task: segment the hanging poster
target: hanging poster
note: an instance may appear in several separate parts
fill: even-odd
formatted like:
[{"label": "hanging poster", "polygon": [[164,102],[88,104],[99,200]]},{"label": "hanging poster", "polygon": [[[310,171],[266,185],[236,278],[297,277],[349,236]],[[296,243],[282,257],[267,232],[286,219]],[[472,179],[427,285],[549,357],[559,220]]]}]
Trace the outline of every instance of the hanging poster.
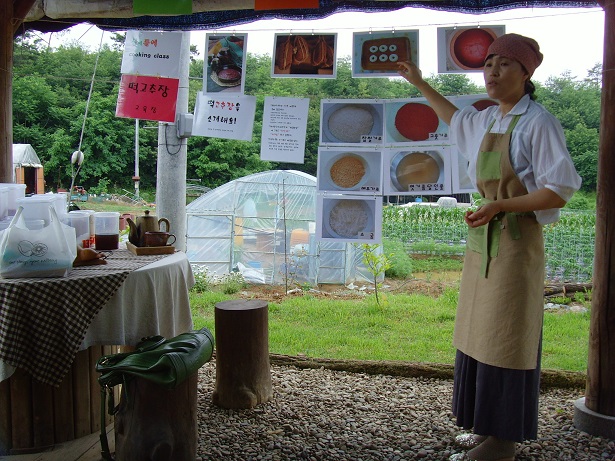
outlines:
[{"label": "hanging poster", "polygon": [[336,78],[336,50],[337,34],[307,34],[303,35],[285,34],[275,34],[272,67],[272,77],[311,78]]},{"label": "hanging poster", "polygon": [[357,195],[382,195],[382,150],[375,148],[366,148],[362,146],[357,148],[342,147],[334,148],[320,147],[318,151],[317,168],[317,191],[322,192],[331,192],[342,193],[346,192]]},{"label": "hanging poster", "polygon": [[318,194],[316,208],[316,236],[318,240],[357,243],[380,243],[382,239],[382,196],[363,196],[340,194]]},{"label": "hanging poster", "polygon": [[305,145],[309,104],[309,98],[265,97],[261,143],[261,160],[304,164]]},{"label": "hanging poster", "polygon": [[256,97],[252,96],[217,94],[206,94],[201,92],[197,95],[192,134],[194,136],[203,136],[250,141],[252,136],[256,105]]},{"label": "hanging poster", "polygon": [[183,32],[159,32],[143,30],[130,30],[126,32],[125,46],[122,59],[121,73],[167,77],[172,78],[179,78],[180,72],[180,55]]},{"label": "hanging poster", "polygon": [[321,99],[320,145],[342,144],[353,145],[381,145],[383,142],[384,120],[383,114],[384,104],[382,100],[357,99]]},{"label": "hanging poster", "polygon": [[441,120],[425,98],[390,99],[385,102],[385,144],[409,144],[432,145],[441,145],[449,143],[448,132],[448,125]]},{"label": "hanging poster", "polygon": [[501,25],[495,25],[491,26],[469,27],[452,27],[438,28],[437,34],[438,52],[438,73],[482,72],[485,59],[487,55],[487,49],[496,38],[505,33],[505,26]]},{"label": "hanging poster", "polygon": [[176,107],[179,84],[179,79],[173,78],[166,78],[138,75],[123,74],[121,78],[116,110],[116,117],[140,119],[174,123],[175,119]]},{"label": "hanging poster", "polygon": [[450,146],[428,146],[411,148],[392,148],[384,150],[384,162],[383,171],[385,195],[445,195],[451,193],[451,185]]},{"label": "hanging poster", "polygon": [[230,92],[243,94],[245,82],[245,69],[247,38],[247,34],[235,34],[231,35],[211,34],[207,33],[206,38],[207,59],[204,62],[204,86],[203,90],[205,93]]},{"label": "hanging poster", "polygon": [[419,66],[418,43],[419,34],[417,30],[368,32],[354,32],[353,37],[352,60],[352,77],[373,77],[398,76],[399,62],[412,61]]}]

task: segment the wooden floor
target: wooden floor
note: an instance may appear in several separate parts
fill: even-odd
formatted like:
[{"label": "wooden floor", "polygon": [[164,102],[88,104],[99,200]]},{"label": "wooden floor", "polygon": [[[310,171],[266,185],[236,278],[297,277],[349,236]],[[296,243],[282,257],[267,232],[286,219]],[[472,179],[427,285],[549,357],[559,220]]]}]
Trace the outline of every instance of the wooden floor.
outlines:
[{"label": "wooden floor", "polygon": [[[26,454],[7,456],[0,456],[0,461],[98,461],[102,460],[101,453],[100,436],[99,432],[70,442],[60,444],[49,451],[33,454]],[[115,446],[113,424],[106,427],[110,450],[113,454]]]}]

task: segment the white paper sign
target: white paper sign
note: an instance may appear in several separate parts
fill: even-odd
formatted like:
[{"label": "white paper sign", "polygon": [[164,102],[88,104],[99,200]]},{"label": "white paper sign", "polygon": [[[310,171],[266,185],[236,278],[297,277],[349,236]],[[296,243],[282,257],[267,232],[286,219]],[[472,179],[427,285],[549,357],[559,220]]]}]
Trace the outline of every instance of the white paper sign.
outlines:
[{"label": "white paper sign", "polygon": [[261,160],[304,164],[304,159],[306,134],[309,103],[309,98],[269,97],[265,97],[261,143]]},{"label": "white paper sign", "polygon": [[120,73],[175,78],[180,78],[180,55],[183,32],[158,32],[142,30],[129,30],[126,34],[125,45]]},{"label": "white paper sign", "polygon": [[248,141],[252,140],[252,136],[256,105],[256,96],[213,94],[206,94],[199,91],[196,101],[192,135],[199,136],[216,137],[226,139],[232,139]]}]

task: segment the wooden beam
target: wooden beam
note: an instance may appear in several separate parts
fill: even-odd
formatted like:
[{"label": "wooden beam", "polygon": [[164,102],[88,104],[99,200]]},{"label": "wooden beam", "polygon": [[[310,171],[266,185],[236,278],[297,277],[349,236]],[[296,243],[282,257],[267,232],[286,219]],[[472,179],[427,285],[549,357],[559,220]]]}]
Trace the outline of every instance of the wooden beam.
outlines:
[{"label": "wooden beam", "polygon": [[585,404],[587,408],[605,416],[615,417],[615,341],[615,208],[612,204],[615,200],[615,132],[612,128],[615,124],[615,0],[604,0],[603,5],[605,12],[605,25],[600,140],[600,149],[598,163],[596,230],[594,272],[588,365],[588,373],[585,396]]},{"label": "wooden beam", "polygon": [[36,0],[13,0],[13,13],[12,17],[13,27],[13,35],[17,32],[24,19],[34,4]]}]

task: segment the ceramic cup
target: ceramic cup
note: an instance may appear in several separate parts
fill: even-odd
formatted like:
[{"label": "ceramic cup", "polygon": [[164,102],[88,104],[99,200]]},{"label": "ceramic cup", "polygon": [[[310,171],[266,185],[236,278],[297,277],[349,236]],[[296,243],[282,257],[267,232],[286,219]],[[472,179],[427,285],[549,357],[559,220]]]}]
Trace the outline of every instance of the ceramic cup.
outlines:
[{"label": "ceramic cup", "polygon": [[150,247],[155,247],[162,246],[171,245],[175,243],[176,239],[175,235],[168,232],[164,232],[160,231],[156,232],[153,231],[149,232],[145,232],[145,239],[144,237],[145,246]]}]

